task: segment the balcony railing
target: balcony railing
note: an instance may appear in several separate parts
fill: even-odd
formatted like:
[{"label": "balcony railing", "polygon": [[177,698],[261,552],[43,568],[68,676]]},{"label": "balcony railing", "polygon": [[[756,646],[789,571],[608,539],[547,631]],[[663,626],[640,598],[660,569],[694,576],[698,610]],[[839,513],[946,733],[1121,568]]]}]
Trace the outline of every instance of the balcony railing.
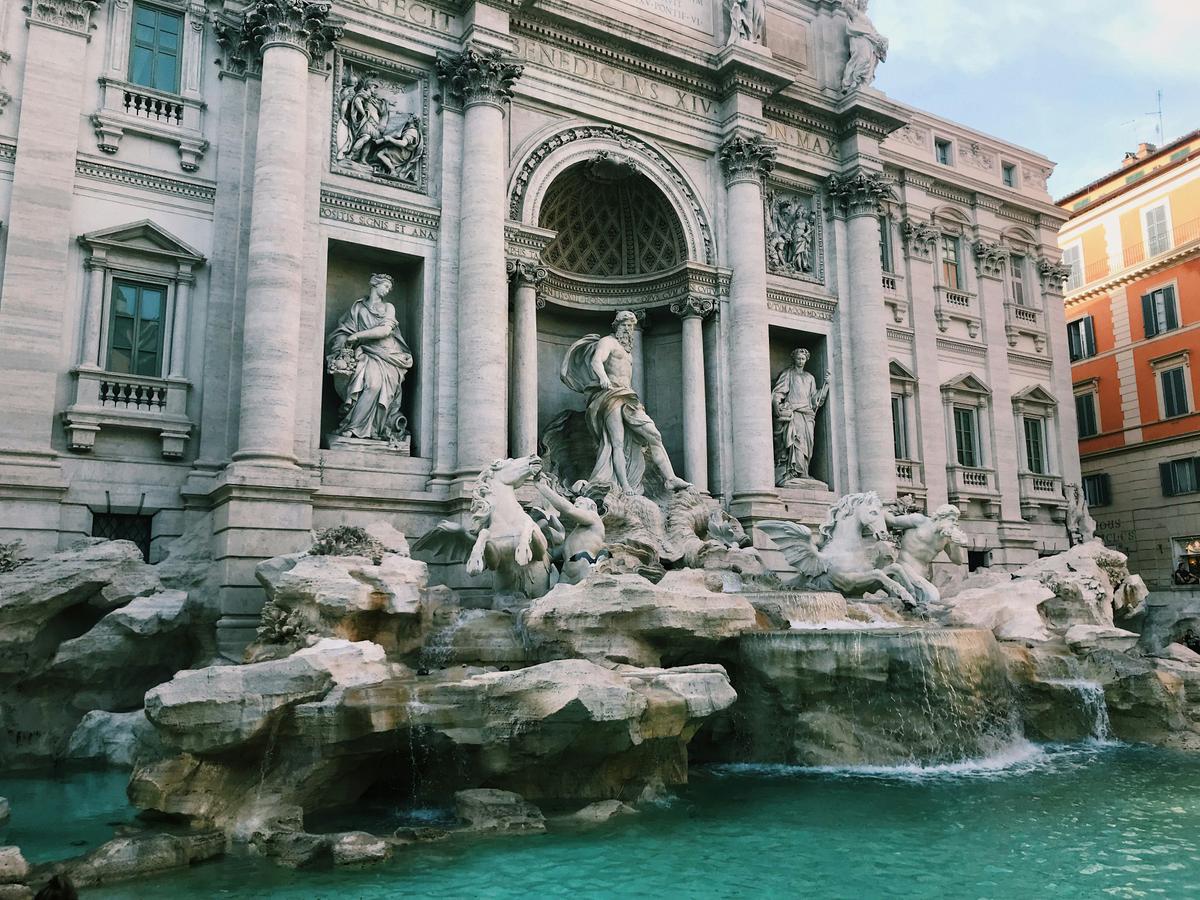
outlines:
[{"label": "balcony railing", "polygon": [[896,474],[898,485],[907,488],[915,487],[924,488],[923,466],[920,462],[911,460],[896,460]]},{"label": "balcony railing", "polygon": [[1066,503],[1061,476],[1026,472],[1020,472],[1019,477],[1019,491],[1022,516],[1028,520],[1037,519],[1039,510],[1049,510],[1051,521],[1062,521],[1065,514]]},{"label": "balcony railing", "polygon": [[982,504],[985,516],[994,517],[999,514],[999,492],[996,487],[995,471],[989,468],[967,467],[953,463],[947,466],[949,502],[960,505],[972,501]]},{"label": "balcony railing", "polygon": [[153,412],[165,409],[167,402],[167,385],[160,379],[137,379],[133,377],[108,376],[101,379],[99,387],[99,401],[101,406],[122,409],[140,410]]},{"label": "balcony railing", "polygon": [[182,171],[197,171],[209,145],[203,134],[205,104],[197,98],[168,93],[102,76],[99,80],[102,90],[102,105],[91,118],[99,149],[106,154],[118,155],[124,135],[131,133],[177,146]]},{"label": "balcony railing", "polygon": [[70,450],[77,452],[87,452],[93,449],[97,435],[103,430],[139,429],[157,432],[160,438],[162,456],[175,460],[182,456],[193,427],[186,410],[189,383],[184,379],[139,376],[107,372],[94,367],[79,367],[71,372],[75,380],[75,401],[62,413]]},{"label": "balcony railing", "polygon": [[[1122,253],[1123,268],[1128,269],[1144,264],[1192,242],[1200,242],[1200,219],[1194,219],[1174,226],[1169,237],[1158,245],[1150,246],[1143,242],[1124,247]],[[1113,271],[1108,259],[1094,261],[1086,266],[1081,277],[1068,282],[1068,290],[1076,290],[1104,279],[1117,273]]]},{"label": "balcony railing", "polygon": [[166,97],[149,94],[133,88],[124,89],[124,109],[127,114],[177,126],[182,125],[184,112],[184,103]]}]

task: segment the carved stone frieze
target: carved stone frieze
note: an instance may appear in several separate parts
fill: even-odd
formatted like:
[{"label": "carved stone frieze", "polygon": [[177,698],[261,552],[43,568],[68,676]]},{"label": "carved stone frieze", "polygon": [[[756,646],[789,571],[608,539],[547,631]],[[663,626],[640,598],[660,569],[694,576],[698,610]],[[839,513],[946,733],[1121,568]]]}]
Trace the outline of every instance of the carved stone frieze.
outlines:
[{"label": "carved stone frieze", "polygon": [[906,125],[891,135],[896,141],[904,143],[920,149],[924,149],[928,147],[930,134],[928,130],[911,123]]},{"label": "carved stone frieze", "polygon": [[827,183],[829,194],[835,209],[850,217],[880,214],[885,203],[896,198],[894,180],[880,172],[859,169],[850,173],[830,175]]},{"label": "carved stone frieze", "polygon": [[303,51],[312,59],[318,59],[330,50],[342,32],[343,20],[330,14],[331,3],[326,0],[256,0],[246,9],[243,22],[243,40],[253,54],[261,55],[267,47],[277,44],[285,44]]},{"label": "carved stone frieze", "polygon": [[337,54],[331,149],[331,165],[334,170],[352,176],[401,187],[424,190],[426,183],[428,116],[428,89],[421,73],[384,60],[350,51]]},{"label": "carved stone frieze", "polygon": [[931,259],[939,236],[939,231],[930,223],[919,222],[912,219],[904,219],[900,225],[900,229],[906,251],[912,256],[924,259]]},{"label": "carved stone frieze", "polygon": [[1039,258],[1037,262],[1038,272],[1043,285],[1047,289],[1061,293],[1072,275],[1072,268],[1068,265],[1053,262],[1045,258]]},{"label": "carved stone frieze", "polygon": [[972,248],[976,261],[978,274],[982,277],[1000,278],[1003,274],[1005,266],[1010,256],[1010,249],[1004,244],[997,242],[990,242],[980,239],[973,243]]},{"label": "carved stone frieze", "polygon": [[1048,186],[1048,179],[1052,170],[1041,167],[1034,167],[1026,165],[1022,171],[1022,177],[1025,183],[1041,190],[1047,190]]},{"label": "carved stone frieze", "polygon": [[477,103],[499,104],[513,96],[513,86],[525,68],[498,50],[481,51],[474,47],[469,47],[461,53],[453,56],[439,55],[436,61],[437,73],[449,98],[465,106]]},{"label": "carved stone frieze", "polygon": [[960,146],[959,155],[962,162],[967,165],[985,171],[991,171],[995,166],[995,156],[986,150],[977,142],[972,142]]},{"label": "carved stone frieze", "polygon": [[740,181],[751,180],[761,181],[773,171],[776,163],[777,149],[775,145],[765,140],[759,135],[739,135],[732,137],[723,144],[720,150],[720,157],[722,168],[726,176],[727,184],[731,185]]},{"label": "carved stone frieze", "polygon": [[92,15],[100,5],[99,0],[31,0],[27,8],[29,20],[85,35],[89,33],[92,23]]},{"label": "carved stone frieze", "polygon": [[672,313],[683,318],[695,317],[704,318],[711,314],[716,308],[715,298],[695,295],[691,295],[674,301],[669,305]]},{"label": "carved stone frieze", "polygon": [[765,226],[767,269],[773,274],[806,281],[823,282],[823,275],[821,240],[821,219],[818,201],[813,196],[793,191],[770,189],[765,194]]}]

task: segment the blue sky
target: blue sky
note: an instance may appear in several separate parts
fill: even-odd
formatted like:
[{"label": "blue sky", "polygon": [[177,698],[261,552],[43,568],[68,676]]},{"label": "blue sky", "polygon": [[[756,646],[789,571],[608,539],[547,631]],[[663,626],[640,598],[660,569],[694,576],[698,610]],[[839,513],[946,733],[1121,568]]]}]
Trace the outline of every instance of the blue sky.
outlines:
[{"label": "blue sky", "polygon": [[1049,188],[1056,199],[1117,168],[1124,153],[1146,140],[1158,143],[1155,91],[1162,89],[1167,141],[1200,127],[1200,0],[889,0],[872,0],[869,13],[878,30],[890,39],[888,61],[879,67],[876,86],[894,98],[1043,153],[1059,164]]}]

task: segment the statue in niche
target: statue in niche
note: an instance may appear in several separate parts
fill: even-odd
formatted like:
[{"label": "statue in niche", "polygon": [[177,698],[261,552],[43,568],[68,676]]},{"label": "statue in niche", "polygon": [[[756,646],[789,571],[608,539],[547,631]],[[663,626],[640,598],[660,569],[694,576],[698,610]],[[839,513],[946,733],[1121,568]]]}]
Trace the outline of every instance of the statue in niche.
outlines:
[{"label": "statue in niche", "polygon": [[897,563],[907,576],[906,585],[916,601],[918,607],[927,607],[940,601],[940,591],[932,582],[932,565],[935,558],[944,551],[949,559],[956,564],[966,564],[964,548],[968,545],[968,538],[958,526],[960,510],[954,505],[942,505],[930,516],[914,511],[898,511],[887,515],[887,525],[892,532],[899,534]]},{"label": "statue in niche", "polygon": [[725,0],[730,22],[729,45],[741,39],[758,44],[763,43],[766,13],[765,0]]},{"label": "statue in niche", "polygon": [[842,80],[842,90],[846,95],[869,85],[873,82],[878,64],[886,60],[888,40],[877,31],[867,14],[868,0],[844,0],[842,8],[847,17],[847,31],[849,46],[849,57]]},{"label": "statue in niche", "polygon": [[378,77],[357,75],[353,66],[348,63],[343,68],[343,79],[339,97],[335,141],[336,145],[335,162],[341,165],[393,180],[416,184],[420,183],[420,169],[425,153],[425,143],[420,116],[396,109],[397,101],[404,93],[404,87],[385,81]]},{"label": "statue in niche", "polygon": [[561,368],[561,380],[571,389],[588,397],[585,418],[589,432],[599,445],[597,458],[588,482],[614,483],[625,494],[642,494],[647,456],[668,490],[673,491],[691,487],[688,482],[676,476],[658,430],[632,386],[634,329],[638,320],[632,311],[621,311],[615,316],[612,335],[587,334],[569,348]]},{"label": "statue in niche", "polygon": [[384,273],[371,276],[369,295],[357,300],[339,321],[328,340],[327,371],[333,376],[335,388],[342,400],[336,434],[342,437],[388,442],[393,448],[399,448],[408,437],[407,419],[401,410],[402,384],[414,361],[411,351],[400,332],[395,307],[385,299],[392,290],[394,280]]},{"label": "statue in niche", "polygon": [[768,197],[767,248],[768,269],[773,273],[792,276],[799,275],[811,275],[815,268],[814,252],[815,238],[816,212],[796,197],[771,193]]},{"label": "statue in niche", "polygon": [[792,364],[777,377],[772,393],[772,407],[775,423],[776,484],[780,486],[809,479],[809,467],[814,449],[815,425],[816,415],[827,399],[831,382],[831,372],[826,371],[823,385],[819,389],[812,375],[804,369],[810,357],[809,351],[800,347],[791,353]]}]

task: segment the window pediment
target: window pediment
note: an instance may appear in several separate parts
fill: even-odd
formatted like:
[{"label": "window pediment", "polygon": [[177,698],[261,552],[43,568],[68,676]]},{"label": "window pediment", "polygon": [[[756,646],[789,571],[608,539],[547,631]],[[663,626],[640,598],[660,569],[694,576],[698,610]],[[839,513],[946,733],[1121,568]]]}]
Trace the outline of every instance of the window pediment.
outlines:
[{"label": "window pediment", "polygon": [[1057,406],[1057,400],[1046,390],[1040,385],[1032,385],[1020,391],[1012,396],[1012,402],[1015,408],[1019,410],[1024,409],[1032,411],[1039,410],[1043,411],[1052,409]]},{"label": "window pediment", "polygon": [[92,250],[119,251],[132,255],[174,259],[179,263],[185,263],[195,266],[203,264],[206,258],[198,251],[149,219],[133,223],[89,232],[79,238],[80,243]]}]

